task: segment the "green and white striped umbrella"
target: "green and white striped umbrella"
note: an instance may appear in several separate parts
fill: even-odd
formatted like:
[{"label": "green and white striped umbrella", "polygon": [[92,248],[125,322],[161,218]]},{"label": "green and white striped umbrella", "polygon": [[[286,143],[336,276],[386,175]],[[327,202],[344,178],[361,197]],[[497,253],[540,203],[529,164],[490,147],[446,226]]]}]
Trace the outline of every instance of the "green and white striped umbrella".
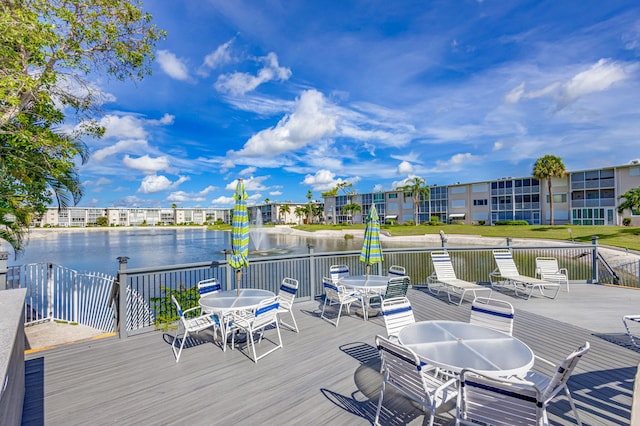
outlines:
[{"label": "green and white striped umbrella", "polygon": [[246,203],[248,196],[245,190],[243,179],[238,179],[237,187],[234,196],[235,203],[233,211],[232,234],[232,253],[229,262],[229,266],[236,269],[236,286],[239,296],[240,286],[240,282],[242,275],[242,267],[247,267],[249,264],[248,257],[249,235],[249,226],[248,213]]},{"label": "green and white striped umbrella", "polygon": [[383,256],[380,241],[380,226],[378,214],[375,206],[372,206],[367,217],[363,244],[359,260],[366,264],[366,274],[368,277],[369,273],[370,265],[378,263],[383,261]]}]

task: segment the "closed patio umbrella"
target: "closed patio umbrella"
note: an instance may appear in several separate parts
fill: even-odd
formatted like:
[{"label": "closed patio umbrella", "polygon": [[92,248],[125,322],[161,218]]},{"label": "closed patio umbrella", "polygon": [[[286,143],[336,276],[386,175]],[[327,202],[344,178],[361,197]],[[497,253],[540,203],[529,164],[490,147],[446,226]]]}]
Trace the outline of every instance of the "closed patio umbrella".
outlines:
[{"label": "closed patio umbrella", "polygon": [[232,234],[232,253],[229,262],[229,266],[236,269],[236,284],[238,296],[240,292],[240,285],[242,274],[241,268],[249,265],[248,257],[249,235],[249,226],[248,213],[246,203],[248,196],[245,190],[243,179],[238,179],[236,191],[234,195],[235,203],[233,211]]},{"label": "closed patio umbrella", "polygon": [[382,262],[383,258],[380,242],[380,226],[378,214],[375,206],[372,206],[367,217],[363,244],[359,260],[366,264],[366,276],[369,276],[370,266],[377,263]]}]

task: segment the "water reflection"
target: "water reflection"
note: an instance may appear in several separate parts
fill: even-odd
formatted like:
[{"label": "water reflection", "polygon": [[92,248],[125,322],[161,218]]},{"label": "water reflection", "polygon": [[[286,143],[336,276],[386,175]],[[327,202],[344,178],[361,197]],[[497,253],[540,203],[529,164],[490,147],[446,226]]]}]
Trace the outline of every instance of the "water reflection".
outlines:
[{"label": "water reflection", "polygon": [[[118,265],[117,257],[129,256],[128,267],[133,268],[180,264],[224,259],[224,250],[231,247],[231,232],[217,231],[209,231],[205,229],[177,229],[143,228],[112,231],[104,230],[34,233],[30,236],[23,253],[16,259],[10,249],[9,265],[50,262],[80,271],[95,271],[113,274],[117,271]],[[362,238],[349,239],[339,238],[310,238],[302,236],[264,233],[264,247],[281,249],[294,254],[307,253],[309,244],[313,245],[315,252],[345,251],[361,249]],[[415,243],[394,243],[394,247],[413,247],[423,244]],[[383,242],[383,248],[393,246],[388,243]],[[2,249],[8,250],[5,244]]]}]

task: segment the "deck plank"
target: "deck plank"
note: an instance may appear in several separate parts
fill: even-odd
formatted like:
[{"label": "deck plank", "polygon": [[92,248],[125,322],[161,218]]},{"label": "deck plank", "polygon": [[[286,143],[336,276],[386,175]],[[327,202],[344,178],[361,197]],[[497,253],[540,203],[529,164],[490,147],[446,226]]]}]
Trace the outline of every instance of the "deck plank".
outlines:
[{"label": "deck plank", "polygon": [[[170,336],[160,331],[132,337],[123,340],[113,337],[67,345],[26,355],[27,394],[23,424],[69,425],[102,424],[223,424],[252,425],[260,422],[270,424],[370,424],[374,417],[380,385],[379,362],[374,346],[375,334],[385,334],[382,318],[376,317],[367,322],[354,315],[342,317],[338,328],[319,318],[320,300],[295,303],[295,313],[300,329],[299,335],[283,328],[284,349],[276,351],[255,364],[238,350],[224,352],[211,342],[211,336],[205,332],[203,343],[184,349],[180,363],[175,363],[170,346]],[[543,303],[555,304],[558,315],[543,315],[537,312],[538,301],[528,305],[508,295],[496,294],[517,306],[514,335],[529,345],[537,354],[556,363],[588,340],[592,349],[580,362],[569,383],[584,424],[629,424],[633,385],[640,353],[599,337],[599,331],[590,330],[578,319],[572,323],[561,315],[572,299],[547,300]],[[446,319],[468,321],[470,309],[468,300],[459,306],[448,303],[445,294],[435,296],[422,289],[411,289],[408,294],[418,320]],[[382,424],[423,424],[424,414],[400,396],[391,394],[386,398]],[[549,411],[553,424],[574,424],[573,416],[566,400],[559,396]],[[452,411],[440,414],[436,424],[453,425]],[[640,291],[626,301],[628,310],[639,305]],[[583,288],[597,298],[600,285]],[[576,288],[575,300],[580,297]]]}]

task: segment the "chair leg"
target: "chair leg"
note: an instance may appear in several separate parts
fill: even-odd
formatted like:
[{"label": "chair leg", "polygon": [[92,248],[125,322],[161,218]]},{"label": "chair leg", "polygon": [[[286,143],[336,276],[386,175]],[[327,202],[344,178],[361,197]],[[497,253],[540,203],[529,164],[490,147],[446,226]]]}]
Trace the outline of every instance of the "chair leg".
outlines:
[{"label": "chair leg", "polygon": [[582,426],[577,409],[571,395],[567,385],[565,383],[564,387],[566,395],[569,401],[569,402],[574,414],[576,422],[578,426]]},{"label": "chair leg", "polygon": [[182,339],[181,340],[181,344],[179,349],[176,354],[175,345],[175,343],[178,337],[179,333],[180,326],[179,324],[176,330],[172,344],[172,349],[176,358],[176,363],[178,362],[185,343],[188,335],[186,328],[185,328]]},{"label": "chair leg", "polygon": [[281,320],[280,319],[280,314],[279,317],[279,323],[291,329],[297,333],[299,332],[298,326],[294,316],[292,310],[287,310],[291,317],[294,325],[293,326]]}]

